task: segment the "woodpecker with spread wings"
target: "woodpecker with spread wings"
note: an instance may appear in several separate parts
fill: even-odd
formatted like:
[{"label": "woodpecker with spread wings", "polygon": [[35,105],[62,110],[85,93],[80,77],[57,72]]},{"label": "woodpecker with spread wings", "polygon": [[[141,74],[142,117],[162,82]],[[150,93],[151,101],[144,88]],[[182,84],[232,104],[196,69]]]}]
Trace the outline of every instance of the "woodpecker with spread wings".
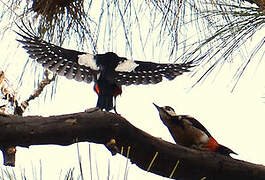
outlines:
[{"label": "woodpecker with spread wings", "polygon": [[[108,52],[104,54],[92,54],[63,48],[47,42],[34,35],[34,33],[23,31],[23,34],[19,33],[16,33],[23,38],[17,41],[22,43],[30,57],[34,59],[44,67],[47,68],[53,72],[63,76],[69,79],[74,79],[78,81],[83,81],[87,83],[95,82],[94,89],[98,96],[97,107],[109,111],[113,109],[116,113],[116,97],[122,93],[121,85],[155,84],[161,82],[163,77],[171,80],[185,72],[188,72],[192,66],[191,62],[179,64],[162,64],[150,62],[136,61],[123,57],[119,57],[118,55],[112,52]],[[113,108],[113,98],[115,101],[115,105]]]},{"label": "woodpecker with spread wings", "polygon": [[224,146],[219,144],[211,135],[205,127],[198,121],[194,118],[190,116],[186,115],[177,115],[172,107],[168,106],[160,107],[155,104],[154,104],[157,109],[159,112],[160,117],[162,121],[167,127],[176,143],[186,147],[209,151],[217,153],[228,156],[230,155],[230,153],[236,154],[235,152],[228,148]]}]

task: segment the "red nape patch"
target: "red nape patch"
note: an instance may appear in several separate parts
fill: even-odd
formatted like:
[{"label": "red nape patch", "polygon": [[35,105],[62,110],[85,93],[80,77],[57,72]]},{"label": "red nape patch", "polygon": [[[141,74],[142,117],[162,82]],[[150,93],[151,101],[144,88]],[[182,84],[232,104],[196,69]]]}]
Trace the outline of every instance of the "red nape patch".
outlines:
[{"label": "red nape patch", "polygon": [[118,86],[115,90],[114,88],[113,95],[115,97],[122,94],[122,90],[121,86]]},{"label": "red nape patch", "polygon": [[98,95],[99,93],[99,88],[98,84],[95,84],[94,86],[94,90]]},{"label": "red nape patch", "polygon": [[217,141],[212,137],[211,138],[210,136],[209,141],[205,146],[207,148],[211,150],[209,151],[216,152],[216,148],[217,149],[219,145]]}]

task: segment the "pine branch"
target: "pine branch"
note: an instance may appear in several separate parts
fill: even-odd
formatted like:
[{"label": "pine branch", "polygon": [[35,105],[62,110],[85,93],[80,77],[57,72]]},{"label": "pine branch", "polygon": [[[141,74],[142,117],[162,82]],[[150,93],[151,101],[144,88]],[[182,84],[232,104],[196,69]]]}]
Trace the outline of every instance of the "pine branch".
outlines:
[{"label": "pine branch", "polygon": [[178,178],[185,180],[190,179],[200,179],[202,178],[218,180],[229,179],[256,179],[254,180],[264,179],[265,175],[265,167],[261,165],[257,165],[209,152],[203,152],[187,148],[167,142],[152,136],[135,127],[122,117],[112,113],[100,111],[96,109],[87,112],[46,117],[35,116],[21,117],[22,116],[4,115],[0,116],[0,147],[4,154],[8,154],[7,147],[20,146],[27,147],[31,145],[35,145],[54,144],[66,146],[75,143],[77,138],[79,142],[90,142],[104,144],[114,154],[119,153],[128,158],[139,167],[145,170],[165,177]]},{"label": "pine branch", "polygon": [[35,98],[39,97],[42,92],[43,92],[44,88],[48,85],[53,81],[55,80],[56,76],[56,74],[53,74],[51,78],[49,77],[50,73],[48,70],[45,70],[44,74],[44,78],[43,79],[38,85],[37,89],[30,95],[28,99],[27,99],[21,103],[21,114],[16,114],[18,115],[22,115],[27,107],[28,107],[30,101],[35,99]]}]

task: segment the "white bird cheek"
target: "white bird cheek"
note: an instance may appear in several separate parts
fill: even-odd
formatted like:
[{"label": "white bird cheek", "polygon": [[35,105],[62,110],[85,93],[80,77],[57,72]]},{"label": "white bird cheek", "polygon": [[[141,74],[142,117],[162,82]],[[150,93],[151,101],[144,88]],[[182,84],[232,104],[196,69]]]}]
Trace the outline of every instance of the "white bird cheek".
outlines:
[{"label": "white bird cheek", "polygon": [[200,138],[200,142],[204,144],[208,143],[209,139],[209,138],[203,131],[203,133]]},{"label": "white bird cheek", "polygon": [[167,111],[170,116],[177,116],[175,112],[173,111]]}]

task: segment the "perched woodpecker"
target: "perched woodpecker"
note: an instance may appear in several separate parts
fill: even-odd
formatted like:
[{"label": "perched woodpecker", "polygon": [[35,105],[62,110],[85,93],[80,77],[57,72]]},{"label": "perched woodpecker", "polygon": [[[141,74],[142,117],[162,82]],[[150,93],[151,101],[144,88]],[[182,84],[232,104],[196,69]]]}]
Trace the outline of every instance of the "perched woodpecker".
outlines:
[{"label": "perched woodpecker", "polygon": [[[117,56],[114,52],[108,52],[104,54],[91,54],[63,48],[47,42],[39,38],[31,32],[26,32],[21,29],[24,34],[18,33],[23,39],[17,40],[22,43],[30,56],[43,66],[51,71],[60,75],[65,76],[69,79],[74,79],[78,81],[82,81],[89,83],[93,81],[95,82],[94,89],[98,96],[97,107],[109,111],[113,109],[116,113],[116,97],[122,93],[121,85],[155,84],[161,82],[163,77],[171,80],[185,72],[189,71],[192,66],[191,62],[179,64],[162,64],[150,62],[135,61],[122,57]],[[115,105],[113,108],[113,100],[115,100]]]},{"label": "perched woodpecker", "polygon": [[219,144],[211,135],[205,127],[198,121],[194,118],[190,116],[186,115],[177,115],[172,107],[168,106],[160,107],[153,103],[159,112],[160,117],[162,121],[167,127],[176,143],[182,145],[186,147],[192,148],[209,151],[215,152],[224,155],[228,156],[231,154],[229,153],[237,154],[230,149],[224,146]]}]

